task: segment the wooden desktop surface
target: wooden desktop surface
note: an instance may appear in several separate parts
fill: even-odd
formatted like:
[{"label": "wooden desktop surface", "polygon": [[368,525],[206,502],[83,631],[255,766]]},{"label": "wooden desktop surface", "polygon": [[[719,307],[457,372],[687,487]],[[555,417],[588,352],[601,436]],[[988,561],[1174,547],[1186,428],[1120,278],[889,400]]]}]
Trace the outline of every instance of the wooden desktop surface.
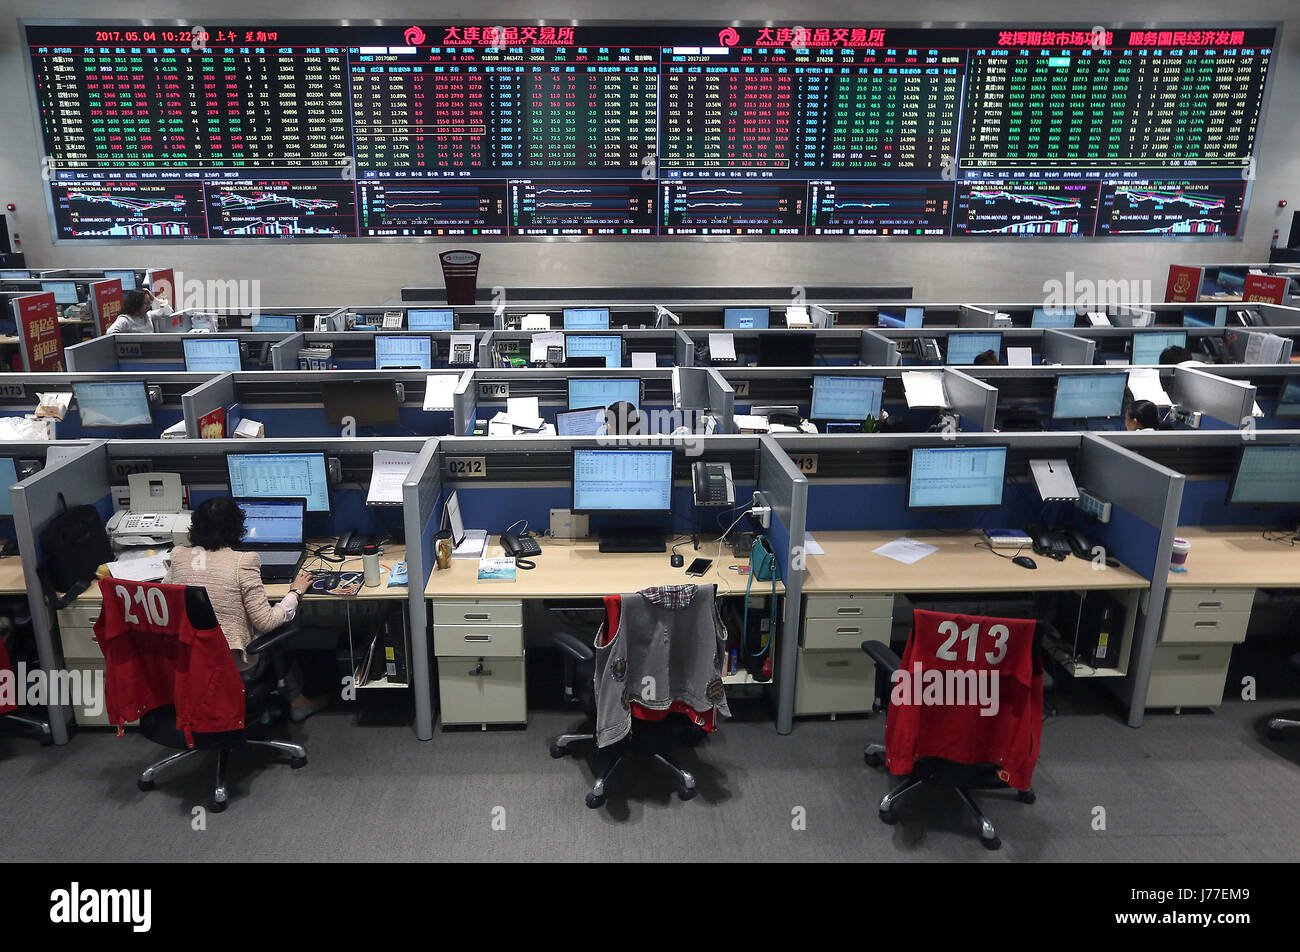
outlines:
[{"label": "wooden desktop surface", "polygon": [[1234,588],[1283,587],[1300,588],[1300,546],[1263,538],[1259,527],[1179,527],[1177,537],[1187,540],[1191,545],[1184,572],[1169,571],[1167,584],[1171,588],[1202,587]]},{"label": "wooden desktop surface", "polygon": [[[808,556],[803,585],[804,594],[854,592],[946,593],[975,592],[1128,589],[1149,588],[1149,582],[1125,566],[1095,570],[1091,561],[1071,556],[1061,562],[1025,551],[1039,566],[1031,571],[974,544],[983,538],[979,533],[950,533],[882,531],[818,531],[811,534],[825,554]],[[874,549],[903,536],[940,548],[935,552],[910,565],[873,553]],[[1011,550],[999,550],[1010,556]]]},{"label": "wooden desktop surface", "polygon": [[[394,563],[406,560],[406,546],[400,543],[386,542],[380,552],[381,577],[379,586],[373,588],[363,587],[354,595],[342,596],[310,592],[305,600],[310,601],[320,598],[373,599],[405,599],[408,594],[407,586],[388,587],[389,572]],[[302,565],[306,569],[320,569],[332,571],[363,571],[362,557],[348,557],[343,563],[325,562],[313,558],[310,553],[319,546],[333,543],[335,538],[317,538],[307,540],[308,554]],[[268,600],[277,601],[288,593],[289,581],[264,585]],[[97,585],[92,585],[78,598],[100,600],[100,592]],[[0,561],[0,584],[4,583],[3,567],[8,558]]]},{"label": "wooden desktop surface", "polygon": [[26,594],[27,590],[20,557],[15,555],[0,558],[0,595],[19,595]]},{"label": "wooden desktop surface", "polygon": [[[699,551],[693,549],[688,538],[676,551],[684,557],[684,565],[677,569],[670,565],[671,546],[657,553],[600,553],[597,540],[540,540],[542,554],[534,558],[535,570],[517,569],[515,581],[478,581],[478,559],[454,559],[449,569],[433,569],[425,590],[426,597],[525,598],[595,597],[633,592],[650,587],[687,584],[717,584],[719,595],[744,593],[747,577],[729,568],[734,565],[748,565],[748,558],[734,556],[725,544],[719,562],[716,537],[710,542],[702,539]],[[696,557],[716,560],[707,573],[699,578],[685,575],[686,569]],[[489,537],[486,556],[502,556],[498,537]],[[759,594],[771,593],[771,582],[754,582],[753,591]],[[778,581],[777,593],[785,589]]]}]

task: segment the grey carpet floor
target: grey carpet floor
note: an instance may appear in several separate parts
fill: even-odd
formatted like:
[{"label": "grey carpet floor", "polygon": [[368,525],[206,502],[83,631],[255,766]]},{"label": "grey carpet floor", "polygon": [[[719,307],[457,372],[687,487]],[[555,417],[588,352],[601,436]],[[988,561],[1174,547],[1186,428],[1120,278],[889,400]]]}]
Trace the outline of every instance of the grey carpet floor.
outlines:
[{"label": "grey carpet floor", "polygon": [[862,763],[862,744],[883,735],[883,720],[862,718],[798,721],[792,736],[779,737],[769,719],[737,719],[681,760],[698,775],[700,794],[688,803],[676,799],[670,777],[651,765],[615,778],[606,807],[589,811],[582,798],[593,774],[590,756],[550,759],[548,738],[579,723],[574,714],[533,712],[527,730],[439,732],[423,744],[404,726],[364,727],[347,713],[324,713],[286,732],[308,746],[311,761],[302,771],[269,764],[257,753],[237,757],[232,767],[233,800],[227,812],[206,816],[206,829],[193,830],[192,808],[206,800],[210,758],[177,767],[148,794],[136,790],[136,774],[161,751],[141,736],[84,731],[62,748],[44,748],[17,736],[0,736],[0,779],[5,833],[0,839],[0,861],[717,861],[979,861],[984,862],[1293,861],[1300,853],[1300,736],[1279,744],[1263,738],[1262,721],[1286,704],[1229,702],[1217,713],[1149,715],[1142,729],[1129,729],[1112,713],[1061,714],[1046,721],[1034,805],[1021,805],[1009,791],[979,796],[1005,843],[1000,853],[981,849],[972,822],[948,792],[930,789],[900,805],[896,827],[878,822],[875,803],[894,781]]}]

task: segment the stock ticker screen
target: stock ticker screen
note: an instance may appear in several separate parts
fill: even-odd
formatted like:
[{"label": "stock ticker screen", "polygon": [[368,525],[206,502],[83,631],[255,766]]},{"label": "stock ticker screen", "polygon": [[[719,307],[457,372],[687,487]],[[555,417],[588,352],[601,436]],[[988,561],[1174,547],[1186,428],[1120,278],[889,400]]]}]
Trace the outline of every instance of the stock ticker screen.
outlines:
[{"label": "stock ticker screen", "polygon": [[468,238],[551,236],[628,239],[740,236],[779,238],[960,237],[1235,237],[1244,218],[1276,29],[1225,25],[1147,28],[932,28],[856,25],[813,27],[645,25],[259,25],[255,26],[53,25],[26,23],[56,240]]}]

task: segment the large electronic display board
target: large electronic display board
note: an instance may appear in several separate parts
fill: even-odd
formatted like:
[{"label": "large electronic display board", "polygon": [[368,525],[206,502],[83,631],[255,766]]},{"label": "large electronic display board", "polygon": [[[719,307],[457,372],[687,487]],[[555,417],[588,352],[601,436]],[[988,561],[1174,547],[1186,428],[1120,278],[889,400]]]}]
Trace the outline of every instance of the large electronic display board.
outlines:
[{"label": "large electronic display board", "polygon": [[713,237],[819,238],[906,237],[1236,237],[1248,202],[1276,25],[1087,26],[1014,24],[957,28],[859,24],[756,26],[645,24],[262,24],[26,23],[55,240],[575,238],[631,239]]}]

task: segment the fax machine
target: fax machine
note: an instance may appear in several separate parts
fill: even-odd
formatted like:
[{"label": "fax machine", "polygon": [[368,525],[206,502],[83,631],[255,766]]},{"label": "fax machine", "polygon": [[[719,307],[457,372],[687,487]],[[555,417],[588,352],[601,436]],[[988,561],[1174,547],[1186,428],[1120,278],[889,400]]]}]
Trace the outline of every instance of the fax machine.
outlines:
[{"label": "fax machine", "polygon": [[192,513],[182,509],[182,489],[179,473],[141,473],[128,476],[130,508],[116,512],[109,520],[106,528],[115,551],[138,546],[168,546],[187,543]]}]

